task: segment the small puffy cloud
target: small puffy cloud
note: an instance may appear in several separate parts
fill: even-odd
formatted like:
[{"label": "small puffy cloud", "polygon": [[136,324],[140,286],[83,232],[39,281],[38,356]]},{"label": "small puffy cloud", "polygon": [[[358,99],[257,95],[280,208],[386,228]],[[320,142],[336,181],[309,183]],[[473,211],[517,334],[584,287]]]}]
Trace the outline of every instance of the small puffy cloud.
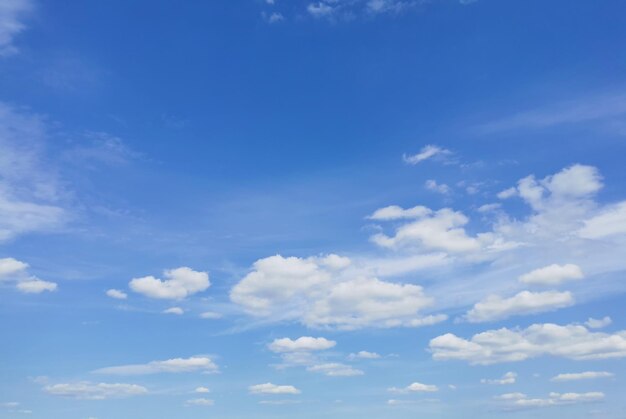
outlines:
[{"label": "small puffy cloud", "polygon": [[407,393],[416,392],[435,392],[440,391],[436,385],[429,385],[417,382],[415,382],[403,388],[392,387],[387,390],[391,392],[403,394]]},{"label": "small puffy cloud", "polygon": [[214,400],[205,398],[198,398],[194,399],[186,400],[185,403],[186,406],[213,406],[214,404]]},{"label": "small puffy cloud", "polygon": [[307,367],[307,371],[321,373],[328,376],[335,377],[344,377],[359,376],[365,373],[361,370],[357,369],[345,364],[339,363],[321,363],[323,364],[318,364]]},{"label": "small puffy cloud", "polygon": [[378,359],[382,357],[378,353],[366,351],[360,351],[356,353],[352,353],[348,355],[348,359],[352,360],[361,359]]},{"label": "small puffy cloud", "polygon": [[210,389],[206,387],[200,386],[201,387],[197,387],[194,391],[196,393],[210,393]]},{"label": "small puffy cloud", "polygon": [[517,196],[518,192],[516,188],[514,187],[510,187],[498,193],[497,196],[500,199],[505,200],[503,199],[508,199],[512,197]]},{"label": "small puffy cloud", "polygon": [[106,295],[112,298],[117,299],[127,299],[128,295],[124,292],[120,290],[114,289],[110,289],[106,291]]},{"label": "small puffy cloud", "polygon": [[549,394],[548,398],[529,398],[521,393],[510,393],[513,394],[520,395],[523,397],[511,398],[508,399],[500,398],[506,402],[507,406],[520,409],[549,407],[561,405],[565,405],[596,402],[603,401],[606,396],[600,392],[576,393],[553,393],[555,392]]},{"label": "small puffy cloud", "polygon": [[507,393],[497,396],[494,397],[495,399],[500,400],[513,400],[526,399],[527,395],[523,393],[519,392],[514,392],[512,393]]},{"label": "small puffy cloud", "polygon": [[38,294],[46,291],[51,292],[56,291],[58,286],[55,282],[44,281],[33,277],[28,279],[24,280],[18,282],[16,286],[19,291],[25,293],[34,294]]},{"label": "small puffy cloud", "polygon": [[436,181],[436,180],[431,179],[426,181],[424,185],[425,185],[426,189],[444,195],[450,194],[453,190],[446,184],[441,184]]},{"label": "small puffy cloud", "polygon": [[568,307],[574,304],[574,299],[570,292],[565,292],[551,291],[534,293],[529,291],[523,291],[510,298],[505,298],[495,295],[490,295],[480,302],[476,303],[474,306],[464,317],[469,322],[476,323],[500,320],[517,315],[521,315],[532,314],[556,310],[560,308]]},{"label": "small puffy cloud", "polygon": [[563,326],[549,323],[532,325],[525,329],[512,329],[504,328],[483,332],[475,335],[469,339],[464,339],[450,333],[439,336],[430,341],[429,348],[435,360],[462,360],[474,364],[485,365],[506,362],[517,362],[542,356],[553,356],[576,360],[594,360],[626,357],[626,331],[609,334],[589,331],[585,326],[573,324]]},{"label": "small puffy cloud", "polygon": [[99,374],[116,375],[144,375],[162,373],[185,373],[192,372],[215,373],[219,372],[218,366],[208,357],[202,357],[198,356],[189,358],[176,358],[163,361],[153,361],[146,364],[135,364],[102,368],[92,372]]},{"label": "small puffy cloud", "polygon": [[122,398],[148,394],[148,390],[144,387],[136,384],[114,383],[94,383],[83,381],[82,382],[53,384],[44,386],[44,391],[49,394],[57,396],[89,400],[100,400]]},{"label": "small puffy cloud", "polygon": [[14,282],[18,291],[29,294],[38,294],[46,291],[51,292],[56,291],[58,287],[57,283],[42,280],[34,276],[28,274],[27,270],[30,265],[12,258],[0,258],[0,281]]},{"label": "small puffy cloud", "polygon": [[324,17],[328,17],[332,16],[335,10],[334,7],[325,2],[321,1],[316,3],[310,3],[307,7],[308,13],[314,17],[319,18]]},{"label": "small puffy cloud", "polygon": [[551,381],[559,382],[568,381],[586,380],[590,379],[605,378],[609,378],[614,376],[614,374],[609,372],[601,371],[585,371],[587,372],[575,373],[565,373],[559,374],[551,379]]},{"label": "small puffy cloud", "polygon": [[481,383],[486,384],[504,385],[515,384],[516,382],[517,377],[517,373],[513,372],[508,372],[501,377],[503,378],[497,379],[481,379]]},{"label": "small puffy cloud", "polygon": [[284,16],[281,13],[277,12],[273,12],[270,14],[264,14],[265,19],[268,23],[272,24],[280,22],[284,20]]},{"label": "small puffy cloud", "polygon": [[302,392],[295,387],[291,385],[276,385],[268,382],[263,384],[254,385],[249,387],[249,392],[252,394],[299,394]]},{"label": "small puffy cloud", "polygon": [[432,158],[445,156],[451,153],[450,151],[435,145],[425,145],[418,154],[410,155],[404,155],[403,159],[407,164],[415,165]]},{"label": "small puffy cloud", "polygon": [[220,313],[208,311],[200,314],[200,318],[205,319],[219,319],[223,317],[224,316]]},{"label": "small puffy cloud", "polygon": [[180,307],[172,307],[163,311],[164,314],[171,314],[178,315],[182,315],[184,314],[184,310]]},{"label": "small puffy cloud", "polygon": [[487,204],[480,206],[477,210],[478,212],[483,213],[488,213],[496,211],[500,209],[501,208],[501,204],[497,203],[490,203],[492,204]]},{"label": "small puffy cloud", "polygon": [[287,338],[276,339],[267,346],[271,351],[276,353],[295,352],[305,352],[325,350],[332,348],[336,345],[336,342],[322,337],[318,338],[304,336],[294,340]]},{"label": "small puffy cloud", "polygon": [[24,19],[33,9],[33,1],[29,0],[5,0],[0,3],[0,57],[4,57],[12,55],[18,52],[17,48],[14,44],[15,37],[25,29]]},{"label": "small puffy cloud", "polygon": [[453,253],[458,253],[476,251],[481,249],[482,245],[479,239],[467,235],[464,227],[470,220],[462,213],[448,208],[444,208],[429,215],[402,225],[396,229],[395,235],[390,236],[380,233],[371,237],[372,241],[382,247],[391,248],[423,248],[433,250],[442,250]]},{"label": "small puffy cloud", "polygon": [[416,206],[411,208],[405,209],[396,205],[391,205],[377,210],[371,215],[366,218],[373,220],[384,221],[404,219],[408,219],[421,218],[432,214],[432,210],[424,206]]},{"label": "small puffy cloud", "polygon": [[209,275],[205,272],[195,271],[187,267],[180,267],[180,268],[164,271],[165,280],[158,279],[152,276],[132,279],[129,284],[130,288],[134,291],[150,298],[163,299],[182,299],[194,294],[204,291],[210,287]]},{"label": "small puffy cloud", "polygon": [[583,226],[578,232],[580,237],[588,239],[600,239],[621,234],[626,234],[626,200],[617,204],[609,206],[601,211],[599,214],[585,221]]},{"label": "small puffy cloud", "polygon": [[603,317],[605,318],[599,319],[589,318],[585,323],[585,324],[588,328],[595,329],[600,329],[612,324],[612,319],[608,316]]},{"label": "small puffy cloud", "polygon": [[522,275],[519,277],[519,281],[526,284],[539,285],[557,285],[566,281],[584,279],[584,274],[581,268],[574,264],[569,264],[563,265],[553,264],[532,271]]}]

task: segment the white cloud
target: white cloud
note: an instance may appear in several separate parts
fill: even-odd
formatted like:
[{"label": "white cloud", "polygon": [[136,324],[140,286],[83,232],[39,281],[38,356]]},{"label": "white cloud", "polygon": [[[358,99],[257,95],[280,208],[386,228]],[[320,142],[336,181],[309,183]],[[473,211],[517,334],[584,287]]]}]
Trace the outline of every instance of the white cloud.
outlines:
[{"label": "white cloud", "polygon": [[268,382],[268,383],[261,384],[250,386],[249,390],[251,394],[299,394],[302,392],[295,387],[291,385],[276,385]]},{"label": "white cloud", "polygon": [[14,44],[14,38],[26,28],[23,19],[34,9],[32,0],[5,0],[0,3],[0,57],[5,57],[17,53],[18,49]]},{"label": "white cloud", "polygon": [[613,236],[626,234],[626,201],[613,205],[611,205],[602,210],[599,214],[585,221],[583,226],[578,233],[581,237],[588,239],[600,239]]},{"label": "white cloud", "polygon": [[346,269],[349,265],[342,259],[335,256],[315,257],[304,259],[293,257],[285,258],[278,255],[256,261],[253,271],[244,277],[231,291],[231,300],[240,305],[253,315],[272,318],[297,320],[310,327],[330,327],[342,329],[356,329],[366,327],[395,327],[400,326],[415,327],[434,323],[445,319],[444,315],[424,317],[418,314],[421,309],[431,306],[434,301],[424,295],[421,287],[410,284],[398,284],[362,276]]},{"label": "white cloud", "polygon": [[514,187],[510,187],[498,193],[497,196],[500,199],[508,199],[510,198],[518,195],[517,189]]},{"label": "white cloud", "polygon": [[423,206],[417,206],[408,209],[404,209],[396,205],[392,205],[377,210],[367,218],[374,220],[386,221],[393,220],[406,219],[421,218],[432,214],[432,210]]},{"label": "white cloud", "polygon": [[56,291],[58,287],[56,283],[52,282],[44,281],[34,276],[28,274],[27,270],[29,265],[13,258],[0,258],[0,282],[14,282],[17,290],[23,293],[38,294],[46,291],[51,292]]},{"label": "white cloud", "polygon": [[215,373],[219,372],[219,367],[208,357],[198,356],[189,358],[176,358],[163,361],[153,361],[146,364],[135,364],[102,368],[92,372],[99,374],[116,375],[144,375],[160,373],[185,373],[192,372]]},{"label": "white cloud", "polygon": [[612,319],[608,316],[603,317],[605,318],[599,319],[589,318],[585,323],[585,324],[588,328],[595,329],[600,329],[612,324]]},{"label": "white cloud", "polygon": [[206,387],[200,386],[201,387],[197,387],[194,391],[196,393],[210,393],[210,389]]},{"label": "white cloud", "polygon": [[324,17],[328,17],[333,14],[335,10],[332,6],[325,2],[321,1],[316,3],[310,3],[307,7],[308,13],[317,18]]},{"label": "white cloud", "polygon": [[473,364],[485,365],[506,362],[516,362],[547,355],[577,360],[594,360],[626,357],[626,330],[612,334],[591,332],[583,326],[572,324],[563,326],[548,323],[546,324],[534,324],[525,329],[512,329],[504,328],[488,331],[474,335],[471,339],[467,340],[450,333],[439,336],[430,341],[429,347],[435,360],[463,360]]},{"label": "white cloud", "polygon": [[436,181],[432,179],[425,181],[425,186],[428,190],[445,195],[450,194],[452,191],[450,187],[446,184],[441,184]]},{"label": "white cloud", "polygon": [[38,294],[46,291],[51,292],[56,291],[58,287],[56,283],[47,281],[44,281],[37,278],[31,278],[25,280],[19,281],[16,286],[18,290],[24,293],[34,294]]},{"label": "white cloud", "polygon": [[600,392],[574,393],[553,393],[555,392],[549,394],[549,398],[537,398],[531,399],[521,393],[510,393],[520,397],[503,398],[501,395],[500,400],[504,400],[507,404],[507,406],[521,409],[526,408],[536,408],[583,403],[587,403],[603,401],[606,396]]},{"label": "white cloud", "polygon": [[490,295],[480,302],[476,303],[472,309],[463,317],[470,322],[475,323],[493,321],[505,319],[512,316],[519,315],[532,314],[556,310],[560,308],[568,307],[574,304],[574,299],[570,292],[547,291],[534,293],[529,291],[523,291],[510,298],[505,298],[495,295]]},{"label": "white cloud", "polygon": [[337,377],[342,377],[359,376],[364,374],[363,370],[356,369],[348,365],[340,363],[325,363],[321,364],[318,364],[307,367],[307,371],[321,373],[328,376]]},{"label": "white cloud", "polygon": [[287,338],[276,339],[268,345],[268,348],[275,353],[296,352],[304,352],[326,350],[332,348],[336,345],[336,342],[322,337],[318,338],[308,337],[304,336],[294,340]]},{"label": "white cloud", "polygon": [[420,163],[431,158],[440,157],[450,154],[450,151],[440,147],[433,145],[427,145],[422,148],[420,152],[414,155],[406,156],[408,155],[403,156],[404,161],[409,164],[415,165]]},{"label": "white cloud", "polygon": [[178,307],[172,307],[163,311],[164,314],[171,314],[178,315],[182,315],[184,314],[184,310],[182,308]]},{"label": "white cloud", "polygon": [[494,397],[495,399],[500,400],[513,400],[526,399],[527,395],[523,393],[519,392],[514,392],[512,393],[507,393],[497,396]]},{"label": "white cloud", "polygon": [[563,282],[571,280],[578,280],[584,278],[584,274],[581,268],[574,264],[569,264],[563,265],[554,264],[534,270],[519,277],[519,281],[526,284],[541,285],[557,285]]},{"label": "white cloud", "polygon": [[152,276],[132,279],[129,284],[130,287],[133,291],[151,298],[164,299],[182,299],[194,294],[204,291],[210,287],[209,275],[205,272],[195,271],[187,267],[180,267],[180,268],[164,271],[164,275],[167,279],[163,281]]},{"label": "white cloud", "polygon": [[390,236],[380,233],[371,237],[372,241],[380,246],[389,248],[420,247],[427,249],[442,250],[454,253],[476,251],[482,247],[479,239],[468,236],[463,228],[470,220],[460,212],[444,208],[420,219],[405,224],[397,228],[394,236]]},{"label": "white cloud", "polygon": [[607,378],[615,376],[613,373],[601,371],[586,371],[588,372],[574,373],[565,373],[559,374],[551,379],[551,381],[559,382],[566,381],[572,381],[592,379],[601,378]]},{"label": "white cloud", "polygon": [[120,290],[114,289],[110,289],[106,291],[106,295],[112,298],[117,299],[127,299],[128,295],[124,292]]},{"label": "white cloud", "polygon": [[[56,174],[50,169],[51,165],[44,157],[45,146],[49,136],[46,124],[40,116],[33,115],[0,102],[0,242],[10,240],[17,236],[29,233],[50,231],[61,227],[68,218],[66,211],[60,206],[63,196]],[[21,3],[17,1],[9,1],[1,4],[8,5]],[[2,34],[0,29],[0,49]],[[0,27],[3,23],[0,17]]]},{"label": "white cloud", "polygon": [[361,359],[378,359],[382,357],[378,353],[366,351],[360,351],[356,353],[352,353],[348,355],[348,359],[352,360]]},{"label": "white cloud", "polygon": [[122,398],[148,394],[148,390],[144,387],[139,385],[133,384],[116,383],[112,384],[106,383],[94,383],[83,381],[84,382],[52,384],[44,386],[44,391],[51,395],[89,400],[101,400],[117,398]]},{"label": "white cloud", "polygon": [[517,377],[517,373],[513,372],[507,372],[499,379],[481,379],[481,383],[486,384],[504,385],[515,384],[516,382]]},{"label": "white cloud", "polygon": [[211,406],[215,405],[214,400],[205,398],[195,398],[197,399],[192,399],[185,401],[185,405],[188,406]]},{"label": "white cloud", "polygon": [[219,319],[223,317],[224,316],[220,313],[208,311],[200,314],[200,318],[205,319]]},{"label": "white cloud", "polygon": [[403,388],[399,388],[393,387],[387,390],[394,393],[399,393],[401,394],[413,392],[435,392],[440,391],[436,385],[429,385],[417,382],[415,382]]}]

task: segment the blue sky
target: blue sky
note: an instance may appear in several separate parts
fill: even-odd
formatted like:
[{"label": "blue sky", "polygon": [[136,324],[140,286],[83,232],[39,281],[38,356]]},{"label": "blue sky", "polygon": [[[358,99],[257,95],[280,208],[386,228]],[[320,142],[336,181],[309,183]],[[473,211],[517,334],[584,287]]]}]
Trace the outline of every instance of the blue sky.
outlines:
[{"label": "blue sky", "polygon": [[626,51],[626,8],[622,1],[371,0],[171,2],[0,0],[0,335],[0,418],[84,419],[167,418],[431,418],[624,418],[626,251]]}]

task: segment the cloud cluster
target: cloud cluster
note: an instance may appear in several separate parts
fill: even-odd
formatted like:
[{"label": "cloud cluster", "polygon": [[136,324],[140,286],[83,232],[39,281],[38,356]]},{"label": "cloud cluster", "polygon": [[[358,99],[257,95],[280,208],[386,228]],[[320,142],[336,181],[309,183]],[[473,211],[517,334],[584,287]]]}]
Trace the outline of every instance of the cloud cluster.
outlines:
[{"label": "cloud cluster", "polygon": [[49,292],[56,291],[58,287],[56,283],[42,280],[27,273],[28,264],[17,260],[13,258],[2,258],[0,261],[0,282],[9,282],[14,283],[17,290],[23,293],[34,294],[38,294],[47,291]]},{"label": "cloud cluster", "polygon": [[486,384],[504,385],[515,384],[517,379],[517,373],[513,372],[507,372],[499,379],[481,379],[481,383]]},{"label": "cloud cluster", "polygon": [[279,319],[297,320],[310,327],[333,327],[341,329],[356,329],[366,327],[393,327],[400,326],[415,327],[444,320],[443,316],[421,316],[420,311],[432,305],[432,299],[424,295],[422,288],[416,285],[391,283],[372,277],[368,277],[348,269],[351,263],[349,259],[332,254],[327,256],[304,258],[276,256],[261,259],[254,263],[253,270],[234,286],[230,295],[232,301],[241,306],[249,313],[256,316]]},{"label": "cloud cluster", "polygon": [[549,323],[532,325],[525,329],[512,329],[504,328],[483,332],[475,335],[469,339],[464,339],[450,333],[439,336],[430,341],[429,347],[435,360],[462,360],[474,364],[486,365],[504,362],[515,362],[548,355],[577,360],[594,360],[626,357],[626,331],[609,334],[589,331],[585,326],[573,324],[563,326]]},{"label": "cloud cluster", "polygon": [[205,272],[195,271],[187,267],[178,268],[164,271],[164,275],[167,279],[163,280],[150,276],[135,278],[130,281],[129,286],[134,292],[139,293],[150,298],[161,299],[182,299],[194,294],[204,291],[210,287],[209,275]]}]

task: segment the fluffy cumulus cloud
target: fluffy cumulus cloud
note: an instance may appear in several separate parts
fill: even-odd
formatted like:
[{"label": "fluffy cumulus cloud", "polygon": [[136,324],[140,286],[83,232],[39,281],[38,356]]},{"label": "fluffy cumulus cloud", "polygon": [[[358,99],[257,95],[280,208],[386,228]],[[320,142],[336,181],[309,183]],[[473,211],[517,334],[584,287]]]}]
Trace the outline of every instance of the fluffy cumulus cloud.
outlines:
[{"label": "fluffy cumulus cloud", "polygon": [[417,206],[406,209],[396,205],[391,205],[377,210],[371,215],[368,218],[372,220],[385,221],[405,219],[410,219],[421,218],[432,214],[432,210],[424,206]]},{"label": "fluffy cumulus cloud", "polygon": [[163,299],[182,299],[197,293],[204,291],[210,287],[209,275],[205,272],[195,271],[187,267],[182,267],[164,271],[165,281],[151,276],[135,278],[130,281],[129,286],[134,292],[144,295],[150,298]]},{"label": "fluffy cumulus cloud", "polygon": [[529,398],[526,394],[520,393],[509,393],[500,396],[496,399],[504,401],[506,407],[518,409],[538,408],[562,405],[567,405],[585,403],[599,402],[605,399],[604,393],[600,392],[574,393],[559,393],[553,392],[546,398]]},{"label": "fluffy cumulus cloud", "polygon": [[29,266],[25,263],[12,258],[0,258],[0,282],[8,282],[15,284],[15,288],[22,293],[33,294],[37,294],[48,291],[49,292],[56,291],[58,287],[56,283],[42,280],[29,274],[27,270]]},{"label": "fluffy cumulus cloud", "polygon": [[614,374],[609,372],[603,371],[584,371],[586,372],[574,373],[562,373],[555,376],[550,380],[552,381],[559,382],[584,380],[602,378],[609,378],[614,376]]},{"label": "fluffy cumulus cloud", "polygon": [[584,274],[581,268],[574,264],[569,264],[563,265],[553,264],[548,266],[537,269],[522,275],[519,277],[519,281],[526,284],[539,285],[557,285],[566,281],[584,279]]},{"label": "fluffy cumulus cloud", "polygon": [[289,338],[284,338],[276,339],[267,346],[271,351],[276,353],[297,352],[304,352],[326,350],[332,348],[336,345],[336,342],[322,337],[318,338],[304,336],[293,340]]},{"label": "fluffy cumulus cloud", "polygon": [[589,318],[585,323],[585,324],[588,328],[595,329],[599,329],[603,328],[612,324],[612,320],[609,316],[605,316],[605,317],[601,319]]},{"label": "fluffy cumulus cloud", "polygon": [[73,383],[62,383],[46,385],[43,390],[50,395],[72,398],[90,400],[100,400],[120,398],[143,395],[148,394],[148,390],[144,387],[136,384],[114,383],[94,383],[84,381]]},{"label": "fluffy cumulus cloud", "polygon": [[123,300],[123,299],[127,299],[128,295],[124,292],[120,290],[114,289],[110,289],[106,291],[106,295],[111,298]]},{"label": "fluffy cumulus cloud", "polygon": [[403,394],[414,392],[424,392],[428,393],[435,392],[439,391],[439,388],[435,385],[431,385],[415,382],[403,388],[392,387],[387,390],[391,392]]},{"label": "fluffy cumulus cloud", "polygon": [[442,316],[421,316],[419,312],[433,304],[432,299],[424,295],[422,288],[416,285],[391,283],[370,277],[365,277],[348,269],[350,265],[349,259],[333,255],[307,258],[287,257],[277,255],[256,261],[252,271],[241,280],[231,291],[231,300],[242,307],[251,314],[264,317],[298,320],[310,327],[332,327],[342,329],[354,329],[371,326],[379,327],[416,326],[434,323],[446,319]]},{"label": "fluffy cumulus cloud", "polygon": [[574,304],[574,299],[570,292],[561,292],[555,291],[537,292],[523,291],[509,298],[505,298],[495,295],[491,295],[475,305],[464,317],[469,322],[476,323],[500,320],[505,319],[511,316],[519,315],[532,314],[556,310],[557,309],[570,306]]},{"label": "fluffy cumulus cloud", "polygon": [[517,373],[513,372],[506,372],[501,378],[497,379],[483,379],[482,378],[481,383],[485,384],[504,385],[515,384],[517,379]]},{"label": "fluffy cumulus cloud", "polygon": [[187,373],[191,372],[214,373],[220,372],[218,367],[211,358],[203,356],[186,358],[177,358],[161,361],[154,361],[144,364],[135,364],[101,368],[92,372],[99,374],[116,375],[144,375],[162,373]]},{"label": "fluffy cumulus cloud", "polygon": [[276,385],[268,382],[263,384],[253,385],[249,387],[249,392],[252,394],[269,394],[276,395],[295,394],[299,394],[302,392],[295,387],[291,385]]},{"label": "fluffy cumulus cloud", "polygon": [[567,325],[548,324],[534,324],[525,329],[512,329],[504,328],[483,332],[475,335],[469,339],[464,339],[450,333],[439,336],[430,341],[429,347],[435,360],[460,360],[483,365],[505,362],[515,362],[548,355],[577,360],[595,360],[626,357],[626,330],[612,334],[593,332],[581,325],[572,324]]}]

